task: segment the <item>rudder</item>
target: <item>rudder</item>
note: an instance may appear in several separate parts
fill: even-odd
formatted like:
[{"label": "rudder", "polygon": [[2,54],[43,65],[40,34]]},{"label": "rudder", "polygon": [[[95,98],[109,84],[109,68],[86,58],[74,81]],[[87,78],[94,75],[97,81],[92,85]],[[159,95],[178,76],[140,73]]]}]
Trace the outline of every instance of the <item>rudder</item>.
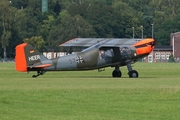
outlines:
[{"label": "rudder", "polygon": [[27,72],[27,66],[25,53],[24,49],[27,45],[27,43],[22,43],[24,44],[17,45],[16,48],[16,53],[15,60],[16,66],[16,70],[22,72]]},{"label": "rudder", "polygon": [[44,60],[48,59],[42,55],[41,54],[40,52],[30,45],[26,43],[22,43],[24,44],[17,45],[16,48],[16,55],[15,59],[16,65],[16,70],[22,72],[26,72],[28,71],[28,67],[31,66],[33,66],[35,64],[41,64],[41,59]]}]

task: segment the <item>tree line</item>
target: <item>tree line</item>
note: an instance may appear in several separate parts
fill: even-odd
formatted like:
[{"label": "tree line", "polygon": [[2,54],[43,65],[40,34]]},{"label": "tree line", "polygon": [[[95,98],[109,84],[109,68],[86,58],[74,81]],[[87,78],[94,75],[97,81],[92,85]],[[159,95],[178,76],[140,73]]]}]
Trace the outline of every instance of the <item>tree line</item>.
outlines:
[{"label": "tree line", "polygon": [[170,39],[170,33],[177,32],[180,30],[180,0],[48,0],[48,12],[41,13],[41,0],[0,0],[0,58],[13,58],[15,54],[15,46],[20,43],[27,42],[31,44],[41,51],[58,51],[61,49],[58,45],[70,39],[79,37],[104,38],[133,38],[133,32],[135,38],[142,38],[154,37],[158,45],[169,45]]}]

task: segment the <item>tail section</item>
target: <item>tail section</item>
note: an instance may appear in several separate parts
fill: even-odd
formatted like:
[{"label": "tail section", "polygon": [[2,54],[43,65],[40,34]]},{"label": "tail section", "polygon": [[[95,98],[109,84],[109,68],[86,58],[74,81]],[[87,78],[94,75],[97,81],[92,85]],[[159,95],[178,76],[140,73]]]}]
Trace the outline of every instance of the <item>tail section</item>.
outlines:
[{"label": "tail section", "polygon": [[41,61],[46,60],[48,59],[44,56],[38,51],[33,47],[30,45],[26,43],[22,43],[24,44],[17,45],[16,48],[16,55],[15,59],[16,65],[16,70],[22,72],[27,72],[30,66],[31,67],[36,67],[37,65],[37,68],[43,68],[44,66],[46,67],[50,66],[50,64],[46,65],[48,64],[44,65],[41,62]]}]

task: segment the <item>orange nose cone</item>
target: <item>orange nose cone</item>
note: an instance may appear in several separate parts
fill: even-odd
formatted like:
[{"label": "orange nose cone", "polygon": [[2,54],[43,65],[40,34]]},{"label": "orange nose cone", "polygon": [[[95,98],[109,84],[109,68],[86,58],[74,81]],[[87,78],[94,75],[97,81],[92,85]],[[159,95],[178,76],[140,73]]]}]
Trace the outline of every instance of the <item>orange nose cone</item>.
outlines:
[{"label": "orange nose cone", "polygon": [[155,43],[154,39],[150,38],[146,39],[145,39],[138,42],[132,45],[133,46],[136,48],[136,53],[137,55],[141,55],[150,54],[151,52],[154,48]]}]

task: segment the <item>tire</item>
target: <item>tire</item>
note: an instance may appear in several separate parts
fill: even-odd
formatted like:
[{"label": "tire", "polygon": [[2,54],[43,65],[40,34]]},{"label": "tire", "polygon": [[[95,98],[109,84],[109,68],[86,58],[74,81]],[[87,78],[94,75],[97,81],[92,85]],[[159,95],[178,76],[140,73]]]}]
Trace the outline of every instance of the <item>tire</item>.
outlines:
[{"label": "tire", "polygon": [[139,76],[137,71],[135,70],[133,70],[128,73],[130,78],[138,78],[138,76]]},{"label": "tire", "polygon": [[117,71],[115,69],[112,73],[112,77],[121,77],[122,75],[121,71]]}]

